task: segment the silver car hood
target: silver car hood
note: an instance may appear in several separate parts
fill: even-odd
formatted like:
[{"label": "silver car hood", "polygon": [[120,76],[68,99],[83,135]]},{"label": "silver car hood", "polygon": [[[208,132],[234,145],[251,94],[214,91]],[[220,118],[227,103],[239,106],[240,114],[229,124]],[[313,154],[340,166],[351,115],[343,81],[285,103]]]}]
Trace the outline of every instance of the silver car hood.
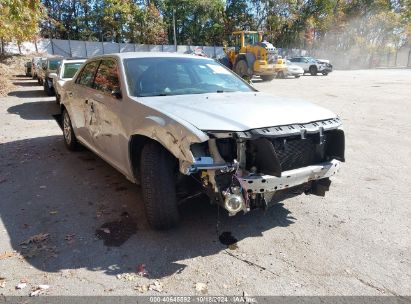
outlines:
[{"label": "silver car hood", "polygon": [[337,117],[329,110],[305,101],[281,97],[277,97],[257,92],[236,92],[234,93],[216,93],[189,95],[162,96],[137,98],[138,101],[165,114],[170,114],[178,117],[188,122],[192,125],[201,130],[226,131],[246,131],[252,129],[293,124],[299,124],[328,119]]}]

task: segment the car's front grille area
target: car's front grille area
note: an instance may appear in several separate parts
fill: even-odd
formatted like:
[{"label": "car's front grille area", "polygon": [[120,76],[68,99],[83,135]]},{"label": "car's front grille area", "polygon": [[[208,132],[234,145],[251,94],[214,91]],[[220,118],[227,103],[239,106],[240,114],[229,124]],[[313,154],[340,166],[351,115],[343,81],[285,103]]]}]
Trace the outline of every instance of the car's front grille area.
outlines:
[{"label": "car's front grille area", "polygon": [[285,171],[312,165],[319,161],[318,157],[316,157],[316,145],[313,139],[308,138],[306,139],[279,139],[273,140],[274,148],[281,166],[282,171]]}]

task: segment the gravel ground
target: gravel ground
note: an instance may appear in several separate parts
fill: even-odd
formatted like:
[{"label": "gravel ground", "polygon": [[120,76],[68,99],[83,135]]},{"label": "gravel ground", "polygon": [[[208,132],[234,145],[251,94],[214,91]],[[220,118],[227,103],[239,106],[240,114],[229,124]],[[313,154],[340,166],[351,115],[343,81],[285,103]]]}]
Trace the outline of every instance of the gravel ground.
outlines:
[{"label": "gravel ground", "polygon": [[[175,295],[179,294],[240,295],[244,292],[250,295],[411,295],[410,232],[410,199],[411,115],[408,107],[411,100],[411,70],[370,70],[366,71],[336,71],[328,76],[310,76],[266,82],[254,81],[259,90],[281,96],[304,98],[335,111],[343,120],[346,132],[346,161],[339,175],[334,177],[331,189],[324,198],[313,196],[299,196],[277,203],[266,212],[258,211],[230,218],[200,198],[185,205],[182,211],[182,225],[177,229],[167,232],[156,232],[149,229],[144,215],[140,190],[107,164],[87,150],[71,153],[64,148],[61,131],[51,115],[59,113],[54,99],[45,96],[34,80],[16,76],[13,81],[18,89],[0,101],[0,293],[6,295],[27,295],[41,283],[51,287],[43,293],[50,295]],[[218,240],[221,232],[229,232],[238,240],[237,247],[228,248]],[[136,276],[136,268],[143,263],[148,274],[144,277]],[[22,281],[28,285],[20,291],[14,287]],[[108,231],[111,239],[100,239]]]}]

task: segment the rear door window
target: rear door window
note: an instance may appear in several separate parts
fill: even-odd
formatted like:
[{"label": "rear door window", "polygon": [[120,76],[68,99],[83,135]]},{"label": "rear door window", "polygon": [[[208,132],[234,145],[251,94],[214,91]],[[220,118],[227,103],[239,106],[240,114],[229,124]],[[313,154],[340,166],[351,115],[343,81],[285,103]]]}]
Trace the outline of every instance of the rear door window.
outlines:
[{"label": "rear door window", "polygon": [[114,92],[119,91],[120,87],[118,71],[116,61],[111,59],[102,60],[102,61],[98,69],[94,82],[94,88],[105,93],[110,94]]},{"label": "rear door window", "polygon": [[85,66],[81,72],[81,74],[77,78],[76,83],[86,86],[91,87],[93,86],[93,83],[96,70],[100,61],[94,61],[85,65]]}]

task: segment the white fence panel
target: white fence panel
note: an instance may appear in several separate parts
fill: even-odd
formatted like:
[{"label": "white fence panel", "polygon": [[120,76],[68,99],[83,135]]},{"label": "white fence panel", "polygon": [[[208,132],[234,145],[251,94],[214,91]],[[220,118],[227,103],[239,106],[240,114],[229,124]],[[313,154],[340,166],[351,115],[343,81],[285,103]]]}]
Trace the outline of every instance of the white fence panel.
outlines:
[{"label": "white fence panel", "polygon": [[204,46],[203,48],[203,52],[209,56],[210,57],[215,57],[215,47],[211,46]]},{"label": "white fence panel", "polygon": [[396,66],[401,67],[407,67],[408,63],[409,55],[410,57],[411,49],[409,48],[404,48],[406,47],[402,48],[397,52],[397,55]]},{"label": "white fence panel", "polygon": [[186,45],[178,45],[177,48],[177,53],[183,53],[183,54],[188,52],[189,50],[190,52],[190,47]]},{"label": "white fence panel", "polygon": [[71,55],[71,57],[79,57],[83,58],[87,57],[86,43],[83,41],[70,41]]},{"label": "white fence panel", "polygon": [[104,54],[120,53],[118,52],[120,51],[118,43],[107,42],[103,42],[103,50]]},{"label": "white fence panel", "polygon": [[121,53],[126,52],[134,52],[134,44],[130,44],[122,43],[120,45],[120,51]]},{"label": "white fence panel", "polygon": [[70,51],[70,44],[68,40],[64,40],[52,39],[52,48],[55,56],[56,55],[57,55],[65,57],[69,57],[71,56]]},{"label": "white fence panel", "polygon": [[175,52],[176,50],[175,46],[173,45],[163,45],[163,52]]},{"label": "white fence panel", "polygon": [[[123,52],[175,52],[176,50],[175,45],[155,45],[135,44],[107,42],[83,41],[53,39],[42,39],[37,42],[37,48],[39,53],[47,53],[51,55],[58,55],[66,57],[89,57],[104,54]],[[223,48],[221,47],[186,45],[177,45],[177,53],[191,53],[198,48],[203,49],[206,54],[211,57],[216,57],[224,55]],[[21,50],[23,54],[27,54],[34,53],[36,50],[34,43],[30,42],[26,42],[21,44]],[[6,46],[6,51],[12,53],[19,53],[17,43],[8,43]]]},{"label": "white fence panel", "polygon": [[152,52],[162,52],[163,50],[162,45],[149,45],[149,51]]},{"label": "white fence panel", "polygon": [[[37,46],[38,52],[43,53],[45,53],[52,54],[52,50],[51,41],[47,39],[45,39],[37,42]],[[35,45],[33,51],[34,53],[35,51]]]},{"label": "white fence panel", "polygon": [[87,41],[86,43],[87,57],[96,56],[94,55],[99,55],[103,54],[102,42],[91,42]]},{"label": "white fence panel", "polygon": [[149,52],[149,45],[141,44],[135,44],[135,50],[138,52]]},{"label": "white fence panel", "polygon": [[217,47],[215,47],[215,57],[220,58],[220,57],[224,57],[225,55],[224,48],[219,46]]}]

